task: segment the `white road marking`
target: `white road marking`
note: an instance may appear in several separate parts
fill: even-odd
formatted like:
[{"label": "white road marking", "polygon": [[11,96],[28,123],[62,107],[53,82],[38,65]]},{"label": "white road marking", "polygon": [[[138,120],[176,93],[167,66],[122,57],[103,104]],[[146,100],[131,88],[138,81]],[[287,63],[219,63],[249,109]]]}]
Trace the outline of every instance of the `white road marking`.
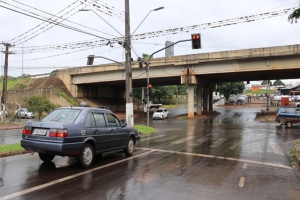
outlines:
[{"label": "white road marking", "polygon": [[241,177],[239,183],[239,187],[244,187],[245,177]]},{"label": "white road marking", "polygon": [[223,138],[221,138],[219,139],[210,146],[212,148],[217,148],[223,143],[227,140]]},{"label": "white road marking", "polygon": [[247,169],[247,164],[245,163],[244,162],[243,169]]},{"label": "white road marking", "polygon": [[188,140],[195,138],[192,136],[190,136],[176,141],[171,143],[175,144],[179,144],[187,141]]},{"label": "white road marking", "polygon": [[284,157],[284,154],[280,147],[277,143],[272,143],[271,146],[275,154],[283,155]]},{"label": "white road marking", "polygon": [[142,141],[150,139],[158,138],[166,136],[167,135],[157,135],[159,136],[149,137],[145,137],[141,138],[141,142]]},{"label": "white road marking", "polygon": [[244,159],[240,159],[227,157],[216,156],[204,154],[189,153],[185,152],[181,152],[165,150],[158,149],[146,148],[137,148],[135,149],[146,150],[151,150],[154,152],[164,152],[173,154],[188,155],[200,157],[212,158],[219,159],[228,160],[232,161],[243,162],[253,164],[266,166],[273,167],[281,168],[286,169],[292,170],[292,168],[288,166],[277,164],[264,162],[248,160]]},{"label": "white road marking", "polygon": [[208,138],[200,138],[202,139],[198,139],[196,143],[192,144],[193,145],[200,145],[210,139]]},{"label": "white road marking", "polygon": [[239,146],[241,142],[239,141],[235,141],[234,143],[230,148],[230,149],[234,149],[238,146]]},{"label": "white road marking", "polygon": [[44,184],[31,188],[21,191],[11,194],[6,196],[0,197],[0,200],[5,200],[17,197],[34,191],[45,188],[49,186],[54,185],[61,182],[75,178],[92,172],[114,165],[139,157],[150,153],[154,151],[151,150],[150,151],[134,156],[118,161],[108,164],[89,170],[79,173],[69,176],[56,180],[52,181],[48,183]]}]

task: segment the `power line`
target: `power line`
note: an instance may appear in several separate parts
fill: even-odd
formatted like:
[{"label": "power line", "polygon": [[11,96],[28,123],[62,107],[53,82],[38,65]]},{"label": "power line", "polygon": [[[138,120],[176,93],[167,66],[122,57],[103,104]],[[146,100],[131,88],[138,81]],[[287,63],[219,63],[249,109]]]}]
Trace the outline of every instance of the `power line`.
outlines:
[{"label": "power line", "polygon": [[[39,27],[43,24],[46,22],[44,22],[38,25],[26,32],[15,38],[9,41],[13,41],[20,37],[21,37],[30,32]],[[62,10],[58,13],[56,14],[59,14],[63,12],[72,6],[77,2],[79,1],[77,0],[76,1],[67,7]],[[45,25],[44,27],[48,25],[49,24]],[[25,38],[28,36],[23,37]]]},{"label": "power line", "polygon": [[[110,36],[116,37],[115,35],[109,34],[98,30],[93,28],[88,27],[84,25],[71,21],[67,19],[61,18],[63,17],[57,16],[52,14],[39,9],[33,7],[20,2],[15,0],[13,0],[13,1],[25,6],[41,12],[47,14],[51,16],[56,17],[69,22],[83,27],[99,32]],[[89,5],[90,4],[86,5],[89,6]],[[75,3],[77,2],[76,0]],[[69,5],[68,7],[70,7]]]},{"label": "power line", "polygon": [[[15,12],[28,16],[44,21],[49,23],[52,24],[56,25],[69,29],[79,32],[94,36],[100,38],[105,39],[107,39],[102,37],[86,32],[76,28],[74,28],[70,26],[64,25],[61,23],[53,22],[39,18],[25,13],[23,13],[13,9],[5,7],[5,6],[0,5],[0,7],[2,7]],[[33,37],[38,36],[36,35],[30,38],[25,41],[19,43],[17,44],[21,44],[29,40],[30,39],[35,38]]]},{"label": "power line", "polygon": [[[141,34],[137,34],[132,36],[132,40],[137,40],[149,38],[157,37],[184,32],[187,32],[200,29],[215,28],[221,27],[224,26],[235,25],[241,23],[251,22],[264,19],[286,15],[294,11],[297,8],[292,8],[284,9],[282,10],[269,12],[265,13],[261,13],[254,15],[243,16],[241,17],[229,19],[218,21],[206,23],[195,25],[178,28],[174,28],[165,30],[150,32]],[[63,46],[63,47],[63,49],[71,48],[75,48],[79,46],[85,47],[85,45],[95,43],[98,45],[103,45],[104,43],[108,44],[106,40],[94,40],[96,41],[91,41],[88,43],[75,43],[68,45]],[[122,36],[118,38],[113,38],[109,39],[109,43],[111,44],[118,43],[121,39],[122,41]],[[54,46],[52,47],[49,46],[44,48],[54,48],[61,49],[62,47],[62,46]],[[30,49],[33,51],[36,49]]]}]

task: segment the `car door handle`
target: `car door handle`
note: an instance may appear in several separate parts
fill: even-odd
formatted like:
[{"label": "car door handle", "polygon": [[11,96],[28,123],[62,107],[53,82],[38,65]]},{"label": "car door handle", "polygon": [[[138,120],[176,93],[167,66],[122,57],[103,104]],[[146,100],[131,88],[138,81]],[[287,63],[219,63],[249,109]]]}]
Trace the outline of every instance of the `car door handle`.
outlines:
[{"label": "car door handle", "polygon": [[100,132],[96,129],[92,132],[97,133],[98,133]]},{"label": "car door handle", "polygon": [[114,129],[111,129],[110,133],[113,133],[114,131]]}]

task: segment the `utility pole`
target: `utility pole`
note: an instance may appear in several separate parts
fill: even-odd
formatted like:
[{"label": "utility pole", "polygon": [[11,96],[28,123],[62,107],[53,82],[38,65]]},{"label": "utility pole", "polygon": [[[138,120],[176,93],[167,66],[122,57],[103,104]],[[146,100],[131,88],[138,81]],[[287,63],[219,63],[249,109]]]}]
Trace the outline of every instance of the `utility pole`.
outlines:
[{"label": "utility pole", "polygon": [[[4,69],[3,82],[3,86],[1,100],[2,105],[4,105],[6,104],[7,88],[7,79],[8,63],[8,54],[10,54],[9,49],[9,47],[12,45],[8,43],[2,43],[5,47],[5,54]],[[5,106],[3,106],[3,110],[2,108],[3,114],[3,118],[2,118],[4,122],[6,121],[5,118],[6,118],[5,111]]]},{"label": "utility pole", "polygon": [[133,106],[133,101],[132,82],[132,77],[131,58],[131,44],[130,25],[130,17],[129,4],[129,0],[125,0],[125,68],[126,76],[125,74],[126,82],[125,80],[126,88],[126,121],[128,125],[128,126],[133,127],[134,125]]}]

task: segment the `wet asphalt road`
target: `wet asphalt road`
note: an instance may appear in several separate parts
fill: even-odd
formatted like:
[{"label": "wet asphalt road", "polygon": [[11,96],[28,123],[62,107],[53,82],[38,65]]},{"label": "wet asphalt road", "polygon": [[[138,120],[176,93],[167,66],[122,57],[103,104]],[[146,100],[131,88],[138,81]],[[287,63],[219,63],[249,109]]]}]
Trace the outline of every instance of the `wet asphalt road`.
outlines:
[{"label": "wet asphalt road", "polygon": [[[92,167],[88,169],[81,169],[74,158],[56,156],[52,163],[48,164],[41,162],[37,154],[31,155],[23,155],[0,158],[0,199],[47,199],[197,199],[300,199],[300,179],[299,172],[290,168],[290,161],[287,155],[293,141],[300,138],[300,125],[289,129],[274,123],[263,123],[255,121],[256,113],[261,109],[217,109],[221,114],[212,119],[204,120],[178,120],[171,118],[164,120],[150,120],[150,125],[156,128],[158,132],[148,136],[143,136],[133,157],[125,157],[122,152],[107,153],[96,159]],[[146,123],[147,118],[139,118],[134,123]]]}]

